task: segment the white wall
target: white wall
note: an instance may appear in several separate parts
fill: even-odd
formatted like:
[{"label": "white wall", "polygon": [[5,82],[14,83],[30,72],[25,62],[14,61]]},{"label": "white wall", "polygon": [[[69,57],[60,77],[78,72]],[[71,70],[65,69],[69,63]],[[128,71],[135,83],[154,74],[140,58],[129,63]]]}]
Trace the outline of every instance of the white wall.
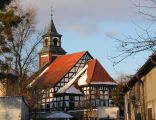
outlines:
[{"label": "white wall", "polygon": [[21,97],[0,97],[0,120],[28,120],[29,116],[29,114],[28,109],[26,105],[23,101],[23,98]]}]

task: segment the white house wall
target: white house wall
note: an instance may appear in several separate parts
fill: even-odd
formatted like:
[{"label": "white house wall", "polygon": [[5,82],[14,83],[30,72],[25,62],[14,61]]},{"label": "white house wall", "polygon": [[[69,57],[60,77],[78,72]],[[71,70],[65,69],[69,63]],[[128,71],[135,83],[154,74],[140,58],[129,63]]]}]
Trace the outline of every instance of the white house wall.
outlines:
[{"label": "white house wall", "polygon": [[22,99],[23,101],[22,97],[4,97],[0,98],[0,120],[28,120],[29,116],[29,114],[27,106],[22,103],[23,102]]}]

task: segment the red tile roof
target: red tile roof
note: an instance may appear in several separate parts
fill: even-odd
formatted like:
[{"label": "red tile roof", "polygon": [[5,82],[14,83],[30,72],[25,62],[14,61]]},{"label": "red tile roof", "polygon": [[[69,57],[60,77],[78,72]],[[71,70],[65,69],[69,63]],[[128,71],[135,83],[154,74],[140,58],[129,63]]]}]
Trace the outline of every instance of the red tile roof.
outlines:
[{"label": "red tile roof", "polygon": [[81,52],[72,54],[64,55],[60,56],[46,68],[36,77],[36,80],[33,86],[37,86],[36,85],[40,87],[52,87],[56,85],[68,72],[81,58],[82,57],[87,53],[86,50],[85,52]]},{"label": "red tile roof", "polygon": [[[97,60],[90,60],[84,68],[69,82],[57,92],[57,95],[62,94],[67,94],[67,92],[68,90],[69,92],[71,88],[72,86],[74,90],[74,87],[76,87],[75,89],[79,86],[85,86],[90,84],[103,85],[117,85],[116,81],[114,81],[102,66]],[[85,72],[84,71],[87,73],[87,77],[83,77],[82,75],[83,78],[78,79],[80,75],[81,75]],[[68,93],[69,94],[73,94],[73,91],[71,91],[72,92]],[[77,93],[76,92],[75,90],[75,94],[79,94],[80,94],[79,92]],[[80,91],[82,90],[79,87]]]},{"label": "red tile roof", "polygon": [[115,83],[117,82],[112,79],[112,78],[103,67],[98,61],[99,60],[92,60],[88,62],[87,77],[88,75],[86,82],[89,84],[91,84],[91,82],[95,83],[98,82],[96,83],[100,82],[98,83],[110,82]]}]

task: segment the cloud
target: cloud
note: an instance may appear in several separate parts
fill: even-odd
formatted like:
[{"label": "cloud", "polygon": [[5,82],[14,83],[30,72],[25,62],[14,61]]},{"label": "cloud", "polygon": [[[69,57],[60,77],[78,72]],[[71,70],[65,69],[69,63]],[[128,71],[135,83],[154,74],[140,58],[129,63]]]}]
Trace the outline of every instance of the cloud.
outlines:
[{"label": "cloud", "polygon": [[37,18],[39,23],[43,23],[38,25],[42,28],[50,21],[50,7],[53,6],[54,12],[54,20],[57,25],[61,25],[65,27],[64,29],[70,29],[76,31],[74,32],[79,32],[84,35],[95,33],[100,30],[99,28],[100,24],[106,21],[120,21],[127,22],[131,20],[132,17],[136,18],[135,14],[132,8],[131,7],[132,5],[129,0],[24,0],[23,2],[24,6],[33,6],[38,10],[38,14]]},{"label": "cloud", "polygon": [[114,38],[118,36],[120,34],[116,31],[112,30],[113,31],[109,31],[105,33],[106,36],[110,38]]},{"label": "cloud", "polygon": [[90,20],[98,20],[105,19],[110,20],[110,18],[113,19],[121,19],[121,15],[122,17],[122,19],[127,18],[131,14],[130,11],[131,7],[130,9],[131,4],[130,4],[129,0],[56,0],[43,0],[23,0],[24,4],[27,5],[31,4],[43,11],[46,12],[50,11],[50,7],[53,6],[55,12],[58,13],[58,16],[63,16],[64,19],[65,15],[67,17],[73,18],[80,19],[80,17],[87,18],[93,18]]},{"label": "cloud", "polygon": [[99,28],[94,24],[86,23],[80,23],[76,22],[78,23],[73,23],[67,24],[63,27],[67,29],[65,30],[71,31],[69,32],[73,32],[73,31],[80,34],[81,36],[85,37],[89,36],[93,34],[95,34],[99,32]]}]

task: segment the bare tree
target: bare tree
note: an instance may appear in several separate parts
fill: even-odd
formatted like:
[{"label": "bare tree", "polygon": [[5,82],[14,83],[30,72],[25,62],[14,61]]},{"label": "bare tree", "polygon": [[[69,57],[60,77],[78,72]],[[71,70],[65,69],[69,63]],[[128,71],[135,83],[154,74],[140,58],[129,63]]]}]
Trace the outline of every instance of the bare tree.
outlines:
[{"label": "bare tree", "polygon": [[[18,92],[20,93],[24,84],[25,84],[25,81],[29,75],[33,71],[34,71],[37,65],[36,66],[37,61],[36,63],[38,53],[37,51],[37,47],[41,41],[41,34],[36,32],[35,27],[35,16],[36,14],[34,9],[29,9],[31,8],[24,10],[19,4],[15,3],[11,5],[8,10],[15,14],[13,15],[19,18],[19,23],[18,21],[17,25],[13,26],[9,24],[5,24],[5,20],[13,18],[7,18],[3,21],[2,22],[3,26],[4,26],[0,33],[3,38],[3,45],[1,45],[1,52],[0,56],[1,62],[5,65],[6,69],[2,71],[10,74],[11,73],[17,76],[16,80],[17,84],[16,84],[18,89],[19,88]],[[5,50],[8,50],[8,52],[4,52],[4,50],[2,49],[5,45]],[[7,81],[9,79],[3,78],[4,79]],[[9,81],[8,84],[11,84]],[[5,13],[6,12],[2,13],[5,14]],[[6,75],[7,77],[8,75],[8,74]]]},{"label": "bare tree", "polygon": [[[111,57],[112,62],[113,60],[114,66],[124,60],[130,56],[135,55],[138,53],[143,52],[155,52],[156,50],[156,31],[151,30],[150,28],[155,25],[156,20],[156,16],[155,12],[156,8],[156,1],[154,0],[148,0],[150,1],[142,0],[143,1],[138,0],[138,2],[131,0],[132,3],[136,9],[138,14],[142,16],[143,17],[151,23],[149,27],[145,28],[142,27],[136,24],[136,25],[138,29],[136,31],[136,37],[127,35],[123,37],[125,38],[123,39],[115,38],[118,42],[119,43],[117,47],[118,51],[119,49],[119,54],[113,57]],[[148,1],[148,5],[147,3]]]},{"label": "bare tree", "polygon": [[118,82],[118,86],[111,91],[111,94],[114,104],[118,106],[122,106],[124,102],[123,96],[121,95],[122,93],[123,88],[127,85],[128,81],[132,78],[133,75],[129,75],[125,74],[121,73],[123,74],[120,74],[116,80]]},{"label": "bare tree", "polygon": [[114,104],[115,105],[119,107],[120,109],[120,116],[124,116],[124,96],[122,92],[125,86],[127,86],[128,81],[132,78],[133,75],[120,74],[116,80],[118,83],[117,87],[114,88],[110,93],[112,97],[112,101]]}]

